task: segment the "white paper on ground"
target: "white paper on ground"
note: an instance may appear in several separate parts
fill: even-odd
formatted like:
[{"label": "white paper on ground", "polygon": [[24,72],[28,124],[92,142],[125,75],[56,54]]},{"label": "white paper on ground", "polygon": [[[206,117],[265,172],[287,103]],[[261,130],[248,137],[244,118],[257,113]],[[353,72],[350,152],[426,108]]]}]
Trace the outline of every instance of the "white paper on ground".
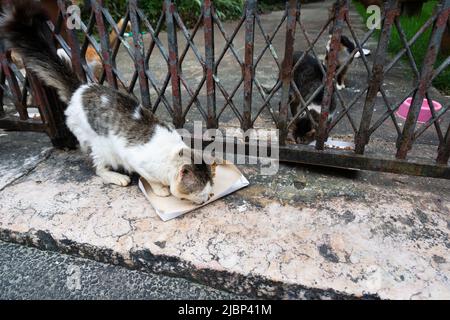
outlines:
[{"label": "white paper on ground", "polygon": [[163,221],[167,221],[206,205],[214,201],[249,185],[249,182],[241,173],[235,165],[226,163],[216,166],[216,173],[214,178],[213,193],[213,197],[203,204],[199,205],[186,200],[180,200],[172,195],[167,197],[160,197],[155,195],[147,181],[141,177],[139,180],[139,187],[152,206]]},{"label": "white paper on ground", "polygon": [[[366,56],[371,54],[371,50],[363,48],[364,55]],[[358,59],[361,55],[359,51],[355,54],[356,59],[357,57]]]},{"label": "white paper on ground", "polygon": [[[328,148],[333,149],[350,150],[354,150],[355,146],[353,142],[350,142],[338,140],[328,139],[325,143],[325,147]],[[316,142],[317,141],[314,141],[309,144],[311,146],[315,146]]]}]

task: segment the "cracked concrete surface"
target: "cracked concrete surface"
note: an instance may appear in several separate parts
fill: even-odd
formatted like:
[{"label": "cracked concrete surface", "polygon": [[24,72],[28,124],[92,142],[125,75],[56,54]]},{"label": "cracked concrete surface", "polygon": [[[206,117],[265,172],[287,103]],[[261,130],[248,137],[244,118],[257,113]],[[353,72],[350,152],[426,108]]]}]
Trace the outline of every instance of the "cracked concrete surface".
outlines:
[{"label": "cracked concrete surface", "polygon": [[239,167],[252,183],[249,187],[201,209],[169,222],[161,221],[139,190],[134,177],[132,186],[125,188],[103,184],[90,167],[89,160],[77,151],[54,151],[46,160],[36,164],[36,168],[0,191],[0,239],[73,254],[141,270],[185,277],[222,289],[251,296],[285,298],[372,298],[401,299],[450,298],[450,239],[450,186],[448,181],[397,175],[281,165],[279,174],[272,177],[259,176],[257,166],[243,165]]},{"label": "cracked concrete surface", "polygon": [[19,148],[17,144],[12,141],[16,136],[15,135],[0,129],[0,140],[2,144],[0,155],[0,191],[17,179],[25,175],[39,163],[46,159],[50,154],[52,148],[49,145],[49,139],[44,135],[40,135],[36,136],[34,133],[23,133],[22,138],[22,143]]}]

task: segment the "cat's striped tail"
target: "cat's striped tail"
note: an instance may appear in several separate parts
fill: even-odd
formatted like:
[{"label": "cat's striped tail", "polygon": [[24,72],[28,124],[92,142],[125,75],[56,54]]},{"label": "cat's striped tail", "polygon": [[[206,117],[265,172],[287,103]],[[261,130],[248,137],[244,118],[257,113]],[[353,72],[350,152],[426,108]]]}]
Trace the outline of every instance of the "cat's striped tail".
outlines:
[{"label": "cat's striped tail", "polygon": [[56,51],[47,22],[48,17],[41,5],[37,2],[33,0],[14,0],[12,9],[7,9],[5,13],[0,17],[0,37],[6,40],[7,44],[19,53],[28,68],[35,72],[38,77],[47,85],[56,89],[61,100],[68,103],[72,95],[79,87],[81,83],[69,65],[59,57]]}]

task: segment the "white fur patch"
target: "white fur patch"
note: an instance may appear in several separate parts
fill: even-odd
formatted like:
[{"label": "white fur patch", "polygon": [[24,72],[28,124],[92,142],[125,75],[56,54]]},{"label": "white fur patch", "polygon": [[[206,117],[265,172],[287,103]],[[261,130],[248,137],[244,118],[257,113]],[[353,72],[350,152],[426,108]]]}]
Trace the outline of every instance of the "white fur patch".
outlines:
[{"label": "white fur patch", "polygon": [[337,82],[336,87],[338,90],[342,90],[346,88],[345,84],[340,85],[340,83],[339,85]]},{"label": "white fur patch", "polygon": [[330,51],[331,39],[332,38],[330,34],[329,39],[327,42],[326,47],[326,51],[329,52]]},{"label": "white fur patch", "polygon": [[107,106],[110,102],[107,96],[106,95],[102,95],[100,99],[101,99],[102,106]]},{"label": "white fur patch", "polygon": [[71,66],[71,60],[69,56],[64,49],[60,48],[58,49],[57,50],[57,54],[61,60],[63,60]]},{"label": "white fur patch", "polygon": [[137,120],[141,119],[141,107],[139,104],[134,111],[133,116],[132,115],[133,119]]},{"label": "white fur patch", "polygon": [[72,96],[65,112],[66,118],[66,123],[68,127],[71,131],[77,138],[83,151],[86,151],[88,146],[90,146],[89,141],[96,134],[89,124],[86,115],[84,111],[82,98],[84,91],[90,87],[90,85],[83,85],[76,90]]},{"label": "white fur patch", "polygon": [[315,111],[320,114],[321,112],[321,106],[314,103],[312,103],[308,106],[308,110],[313,111]]}]

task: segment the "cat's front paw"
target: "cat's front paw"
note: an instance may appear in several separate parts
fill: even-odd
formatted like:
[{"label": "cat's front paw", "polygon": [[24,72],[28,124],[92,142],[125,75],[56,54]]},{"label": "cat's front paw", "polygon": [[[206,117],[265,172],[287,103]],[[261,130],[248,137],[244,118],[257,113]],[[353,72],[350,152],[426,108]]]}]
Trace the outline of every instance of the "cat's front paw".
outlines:
[{"label": "cat's front paw", "polygon": [[151,187],[153,191],[157,196],[162,197],[167,197],[171,195],[169,187],[161,185],[162,184],[151,184]]},{"label": "cat's front paw", "polygon": [[131,180],[129,176],[118,173],[117,172],[107,171],[108,172],[104,172],[100,175],[104,182],[121,186],[127,186],[130,184]]}]

